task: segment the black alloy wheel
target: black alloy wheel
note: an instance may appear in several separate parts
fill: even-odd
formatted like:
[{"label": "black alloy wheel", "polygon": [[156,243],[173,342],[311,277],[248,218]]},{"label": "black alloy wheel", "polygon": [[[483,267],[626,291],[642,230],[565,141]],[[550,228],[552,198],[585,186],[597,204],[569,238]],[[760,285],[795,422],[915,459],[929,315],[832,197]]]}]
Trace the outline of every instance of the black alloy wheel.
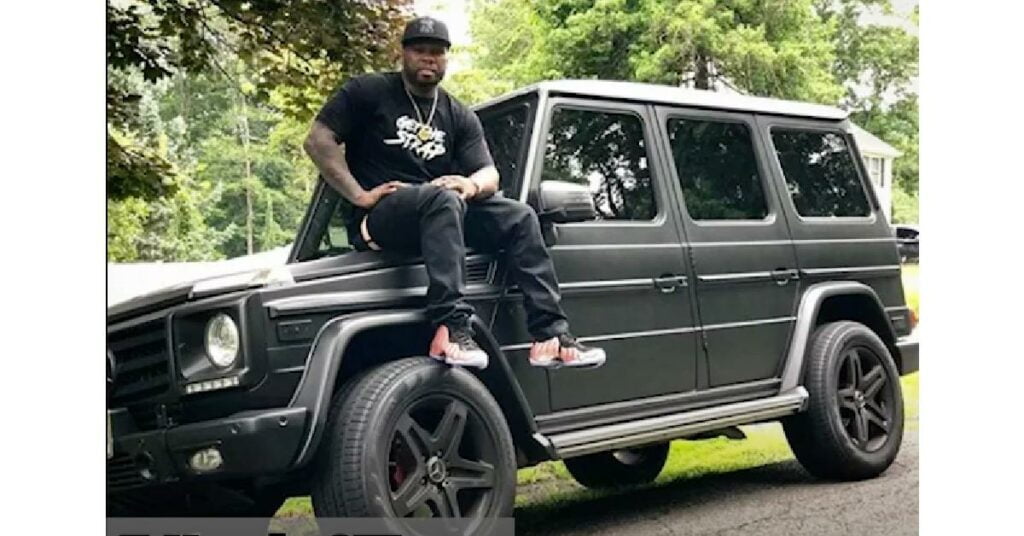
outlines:
[{"label": "black alloy wheel", "polygon": [[516,463],[510,431],[499,406],[485,386],[470,372],[458,367],[450,367],[427,357],[413,357],[385,363],[346,382],[336,395],[328,418],[329,424],[319,448],[311,495],[317,517],[469,518],[468,528],[471,534],[489,534],[496,518],[511,517],[516,486]]},{"label": "black alloy wheel", "polygon": [[863,324],[850,321],[838,321],[821,326],[812,334],[805,360],[804,386],[808,393],[807,410],[782,421],[786,437],[797,459],[810,473],[821,478],[839,480],[857,480],[878,476],[891,465],[898,453],[902,440],[904,419],[903,403],[898,370],[888,348],[875,332]]},{"label": "black alloy wheel", "polygon": [[458,396],[446,393],[430,395],[414,402],[398,417],[387,461],[392,509],[398,517],[475,517],[488,510],[489,503],[495,499],[495,467],[499,462],[496,440],[491,435],[480,414]]},{"label": "black alloy wheel", "polygon": [[894,390],[880,357],[866,346],[857,346],[852,348],[841,357],[840,365],[837,370],[837,393],[840,416],[843,426],[853,443],[866,452],[873,452],[879,450],[887,440],[893,425]]}]

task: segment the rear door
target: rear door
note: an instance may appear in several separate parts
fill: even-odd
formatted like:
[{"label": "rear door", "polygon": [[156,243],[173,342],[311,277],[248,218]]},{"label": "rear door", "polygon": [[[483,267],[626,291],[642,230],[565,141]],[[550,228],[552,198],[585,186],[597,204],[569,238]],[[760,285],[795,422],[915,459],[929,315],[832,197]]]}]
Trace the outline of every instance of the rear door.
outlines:
[{"label": "rear door", "polygon": [[755,118],[750,114],[715,112],[660,105],[656,109],[659,135],[668,151],[675,201],[682,215],[682,224],[689,242],[696,279],[697,302],[708,361],[708,387],[715,387],[766,379],[777,376],[795,319],[798,274],[795,254],[785,219],[767,169],[764,148],[758,140]]},{"label": "rear door", "polygon": [[[551,409],[557,411],[696,389],[697,336],[689,290],[690,276],[675,212],[671,208],[671,193],[658,170],[652,150],[653,130],[648,106],[557,97],[551,98],[535,150],[537,158],[529,182],[534,194],[540,181],[557,180],[587,185],[592,192],[599,215],[594,221],[557,225],[558,242],[550,249],[560,284],[562,302],[574,334],[587,343],[605,348],[609,361],[601,368],[585,371],[566,369],[549,372]],[[505,348],[516,354],[513,367],[529,367],[526,358],[528,336],[518,322],[499,323],[504,340],[525,341]],[[513,312],[522,305],[514,304],[498,313]]]}]

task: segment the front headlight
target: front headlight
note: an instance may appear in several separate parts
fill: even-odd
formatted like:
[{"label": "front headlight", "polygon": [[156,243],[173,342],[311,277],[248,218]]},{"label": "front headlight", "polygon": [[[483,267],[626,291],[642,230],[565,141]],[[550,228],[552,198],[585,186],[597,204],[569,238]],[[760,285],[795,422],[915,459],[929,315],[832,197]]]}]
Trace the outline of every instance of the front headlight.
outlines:
[{"label": "front headlight", "polygon": [[238,327],[234,320],[226,314],[221,313],[212,318],[208,323],[206,328],[205,343],[206,354],[214,365],[222,368],[226,368],[234,364],[239,354],[240,340]]}]

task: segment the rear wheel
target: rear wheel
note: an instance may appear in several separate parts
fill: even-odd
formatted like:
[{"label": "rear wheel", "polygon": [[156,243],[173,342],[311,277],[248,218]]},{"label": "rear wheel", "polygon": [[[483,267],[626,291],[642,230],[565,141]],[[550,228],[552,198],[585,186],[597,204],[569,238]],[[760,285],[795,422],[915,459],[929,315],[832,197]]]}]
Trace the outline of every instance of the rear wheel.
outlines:
[{"label": "rear wheel", "polygon": [[472,374],[460,368],[451,368],[428,358],[408,358],[382,365],[366,374],[348,390],[347,395],[336,400],[329,416],[330,427],[323,443],[313,489],[313,503],[318,517],[457,517],[481,519],[471,528],[474,533],[487,533],[486,518],[511,516],[515,491],[516,465],[511,437],[502,412],[484,385]]},{"label": "rear wheel", "polygon": [[567,459],[564,463],[570,474],[582,485],[589,488],[609,488],[636,485],[652,482],[662,470],[667,459],[670,444],[666,442],[647,446],[603,452]]},{"label": "rear wheel", "polygon": [[796,457],[809,472],[821,478],[844,480],[856,480],[877,476],[887,469],[895,459],[902,441],[904,414],[899,376],[889,350],[877,335],[864,325],[849,320],[822,325],[813,335],[806,365],[805,386],[809,393],[808,410],[783,421],[786,436]]}]

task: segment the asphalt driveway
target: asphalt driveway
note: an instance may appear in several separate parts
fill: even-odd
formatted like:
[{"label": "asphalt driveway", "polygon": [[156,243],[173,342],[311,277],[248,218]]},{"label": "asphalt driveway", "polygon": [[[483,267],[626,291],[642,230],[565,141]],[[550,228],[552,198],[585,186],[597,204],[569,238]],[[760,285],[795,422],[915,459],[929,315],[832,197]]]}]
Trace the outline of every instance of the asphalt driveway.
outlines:
[{"label": "asphalt driveway", "polygon": [[901,451],[895,463],[880,478],[852,483],[835,483],[816,480],[803,470],[795,460],[723,474],[710,475],[627,492],[555,508],[525,507],[516,510],[517,535],[581,535],[592,536],[655,535],[813,535],[884,534],[889,535],[918,534],[918,491],[919,475],[917,422],[908,422]]}]

